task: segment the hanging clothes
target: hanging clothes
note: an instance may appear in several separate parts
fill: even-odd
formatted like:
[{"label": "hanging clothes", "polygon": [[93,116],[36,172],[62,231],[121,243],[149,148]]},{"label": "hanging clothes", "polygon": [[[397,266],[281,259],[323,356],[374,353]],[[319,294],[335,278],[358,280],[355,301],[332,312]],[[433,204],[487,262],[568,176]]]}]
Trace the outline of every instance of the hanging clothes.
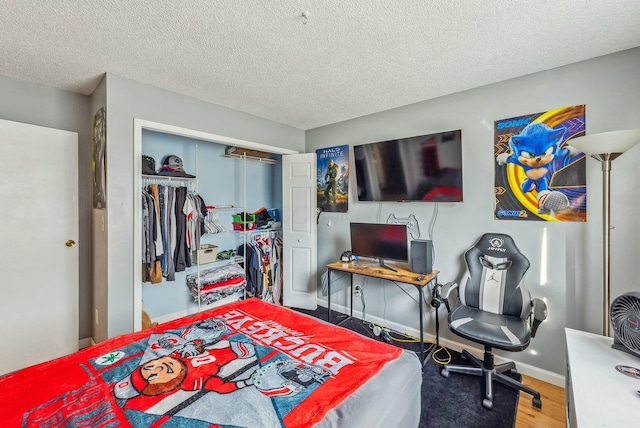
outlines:
[{"label": "hanging clothes", "polygon": [[283,243],[282,239],[279,235],[274,241],[273,245],[272,258],[272,264],[273,268],[272,272],[273,278],[273,303],[280,305],[283,305],[282,298],[283,275],[282,264],[282,259]]},{"label": "hanging clothes", "polygon": [[[244,254],[245,245],[241,245],[238,249],[238,254],[245,256],[245,267],[247,274],[247,292],[252,296],[258,297],[269,302],[280,304],[281,289],[282,285],[281,272],[281,239],[276,232],[264,232],[253,235],[247,242],[246,249],[246,254]],[[275,287],[279,287],[277,299],[274,293]]]},{"label": "hanging clothes", "polygon": [[142,195],[142,262],[143,266],[142,273],[142,281],[145,282],[149,281],[148,276],[149,269],[148,268],[151,262],[150,243],[150,233],[149,210],[149,202],[147,198],[147,194],[145,190],[143,190]]},{"label": "hanging clothes", "polygon": [[174,188],[169,186],[159,185],[160,203],[161,225],[162,239],[165,250],[161,261],[163,276],[169,281],[175,281],[175,268],[173,255],[175,251],[175,229],[176,225],[175,218],[175,193]]},{"label": "hanging clothes", "polygon": [[143,229],[142,227],[143,237],[142,243],[143,247],[143,267],[142,271],[143,277],[143,282],[158,283],[162,281],[162,273],[159,258],[163,253],[162,243],[160,237],[159,216],[157,198],[158,193],[157,186],[150,186],[142,191]]},{"label": "hanging clothes", "polygon": [[196,251],[200,246],[200,238],[207,232],[205,229],[205,222],[208,212],[203,199],[195,192],[188,192],[182,210],[186,217],[186,228],[187,248],[191,251]]},{"label": "hanging clothes", "polygon": [[206,213],[206,205],[201,197],[194,192],[189,192],[186,186],[173,186],[152,184],[143,189],[143,261],[145,269],[143,273],[143,281],[161,282],[163,277],[168,281],[175,281],[175,272],[180,272],[193,265],[191,258],[191,252],[196,250],[200,244],[200,238],[205,233],[203,224]]},{"label": "hanging clothes", "polygon": [[263,286],[263,280],[261,270],[260,257],[261,257],[258,250],[248,242],[246,246],[246,255],[245,253],[245,245],[240,245],[237,250],[238,255],[244,256],[245,260],[245,267],[247,279],[247,284],[246,291],[251,296],[258,296],[261,294]]},{"label": "hanging clothes", "polygon": [[152,224],[153,233],[151,238],[153,241],[152,245],[155,249],[155,253],[151,251],[154,261],[149,268],[149,276],[152,284],[159,283],[162,281],[162,270],[160,261],[164,253],[164,247],[162,242],[160,218],[160,206],[158,186],[152,184],[149,188],[149,194],[152,199],[154,209],[149,211],[152,215],[150,221]]},{"label": "hanging clothes", "polygon": [[187,197],[187,187],[176,187],[174,190],[174,211],[176,225],[175,230],[175,250],[173,254],[174,268],[176,272],[180,272],[185,271],[187,267],[192,267],[191,258],[189,249],[187,245],[187,219],[184,211],[184,207]]}]

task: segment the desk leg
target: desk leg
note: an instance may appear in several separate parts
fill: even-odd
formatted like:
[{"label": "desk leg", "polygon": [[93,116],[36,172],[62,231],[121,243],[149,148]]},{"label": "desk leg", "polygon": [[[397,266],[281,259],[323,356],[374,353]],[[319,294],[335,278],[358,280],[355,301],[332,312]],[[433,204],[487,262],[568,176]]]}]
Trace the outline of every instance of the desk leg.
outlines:
[{"label": "desk leg", "polygon": [[350,316],[345,317],[345,318],[338,322],[336,324],[340,326],[345,323],[349,320],[353,318],[353,274],[349,272],[350,278],[350,289],[351,297],[349,298],[350,302]]},{"label": "desk leg", "polygon": [[328,269],[327,274],[327,279],[328,299],[328,310],[327,319],[328,323],[331,323],[331,269]]},{"label": "desk leg", "polygon": [[419,308],[420,320],[419,324],[420,330],[419,335],[420,345],[420,349],[421,363],[423,366],[425,362],[424,349],[424,342],[423,338],[424,334],[423,323],[423,287],[417,286],[419,293]]},{"label": "desk leg", "polygon": [[350,273],[350,317],[353,317],[353,299],[354,295],[353,290],[353,275],[354,274]]}]

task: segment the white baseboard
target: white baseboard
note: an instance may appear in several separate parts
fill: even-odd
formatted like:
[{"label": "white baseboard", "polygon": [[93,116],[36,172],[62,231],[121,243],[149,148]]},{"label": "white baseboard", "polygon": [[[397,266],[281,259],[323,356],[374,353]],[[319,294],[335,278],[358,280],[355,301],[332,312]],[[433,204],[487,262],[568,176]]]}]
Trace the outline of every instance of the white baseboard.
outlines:
[{"label": "white baseboard", "polygon": [[[564,388],[565,386],[565,376],[524,363],[520,362],[515,359],[506,359],[496,354],[495,359],[496,365],[508,361],[514,361],[518,367],[518,372],[545,382]],[[366,313],[366,321],[383,326],[386,326],[395,331],[418,338],[420,330],[397,323],[392,322]],[[439,344],[454,351],[461,352],[463,348],[479,358],[482,359],[484,353],[483,349],[464,344],[445,338],[439,338]],[[349,308],[345,306],[332,302],[332,310],[345,314],[349,314]],[[433,334],[428,333],[424,333],[424,340],[434,342],[436,338]],[[327,305],[326,300],[318,299],[318,304],[326,309]],[[354,317],[361,318],[362,312],[354,309],[353,313]],[[517,352],[512,355],[516,356]]]}]

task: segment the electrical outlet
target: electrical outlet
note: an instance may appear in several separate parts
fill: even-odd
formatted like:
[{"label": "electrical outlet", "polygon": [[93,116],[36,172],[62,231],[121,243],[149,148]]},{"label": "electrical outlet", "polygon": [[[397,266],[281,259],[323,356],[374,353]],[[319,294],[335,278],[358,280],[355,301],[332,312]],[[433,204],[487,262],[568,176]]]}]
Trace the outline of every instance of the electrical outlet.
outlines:
[{"label": "electrical outlet", "polygon": [[357,285],[354,288],[354,296],[359,297],[361,296],[362,290],[361,286]]}]

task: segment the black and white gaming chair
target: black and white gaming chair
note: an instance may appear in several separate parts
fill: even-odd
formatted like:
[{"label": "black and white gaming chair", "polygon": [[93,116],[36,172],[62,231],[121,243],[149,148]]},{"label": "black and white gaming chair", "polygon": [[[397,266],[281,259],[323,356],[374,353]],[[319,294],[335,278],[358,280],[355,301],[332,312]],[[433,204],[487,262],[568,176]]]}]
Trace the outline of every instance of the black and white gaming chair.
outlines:
[{"label": "black and white gaming chair", "polygon": [[449,329],[455,334],[484,346],[484,361],[480,360],[463,349],[463,354],[474,366],[445,365],[441,372],[442,376],[449,377],[450,372],[469,374],[484,377],[484,391],[483,406],[488,409],[493,408],[492,382],[497,381],[508,386],[528,393],[533,396],[533,405],[540,409],[542,405],[539,393],[503,373],[515,369],[515,363],[510,362],[494,366],[494,357],[490,349],[494,348],[510,351],[521,351],[527,348],[539,325],[547,317],[546,304],[541,299],[532,299],[524,281],[524,277],[530,265],[529,261],[519,250],[510,236],[505,234],[486,233],[463,255],[468,268],[459,285],[455,283],[446,284],[442,291],[447,293],[441,297],[449,308],[450,292],[457,289],[458,293],[458,304],[449,312],[448,319]]}]

